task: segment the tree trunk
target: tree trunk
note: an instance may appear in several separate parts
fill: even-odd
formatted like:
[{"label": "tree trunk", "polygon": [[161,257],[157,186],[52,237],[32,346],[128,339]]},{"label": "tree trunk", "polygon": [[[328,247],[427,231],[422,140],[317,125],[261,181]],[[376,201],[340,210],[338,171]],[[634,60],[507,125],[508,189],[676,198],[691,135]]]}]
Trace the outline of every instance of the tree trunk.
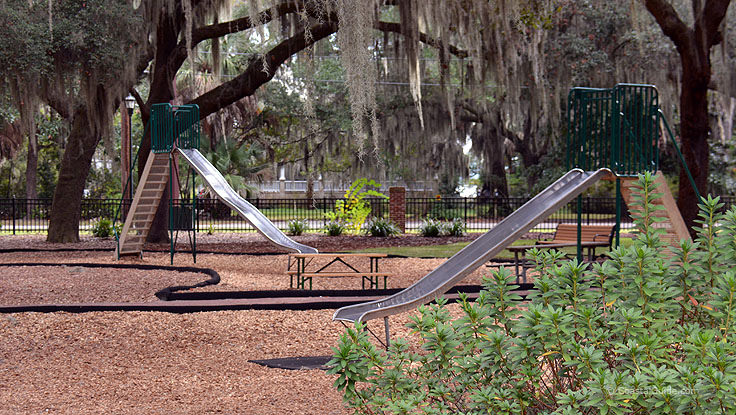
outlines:
[{"label": "tree trunk", "polygon": [[[707,192],[709,160],[709,150],[708,135],[710,127],[708,115],[707,86],[710,79],[710,64],[705,68],[700,67],[690,59],[683,57],[682,61],[683,69],[681,99],[680,97],[681,123],[680,127],[683,155],[699,191],[703,196]],[[685,167],[680,168],[678,199],[677,203],[683,218],[693,237],[695,236],[694,228],[699,209],[697,196],[687,175]]]},{"label": "tree trunk", "polygon": [[500,111],[495,108],[482,115],[482,123],[478,127],[482,142],[483,166],[483,178],[482,193],[492,196],[504,198],[508,196],[508,185],[505,166],[505,150],[504,143],[505,139],[499,127],[501,120]]},{"label": "tree trunk", "polygon": [[81,213],[81,203],[87,178],[95,150],[100,138],[98,134],[90,130],[85,106],[78,106],[73,115],[70,133],[60,166],[58,181],[54,192],[47,241],[56,243],[79,242],[79,225]]},{"label": "tree trunk", "polygon": [[[38,156],[38,145],[36,132],[32,130],[29,134],[26,170],[26,190],[25,195],[26,199],[37,199],[38,194],[37,191],[37,178]],[[27,215],[30,217],[32,213],[31,210],[33,205],[29,203],[26,204],[28,210]]]},{"label": "tree trunk", "polygon": [[[644,0],[645,6],[655,19],[666,36],[672,40],[676,47],[681,60],[682,70],[680,102],[682,151],[699,191],[704,194],[707,190],[708,179],[709,145],[708,141],[709,129],[707,90],[711,77],[710,49],[722,41],[721,27],[731,0],[708,0],[704,2],[692,0],[694,23],[692,28],[688,27],[671,4],[664,0]],[[680,174],[679,193],[677,203],[685,222],[694,237],[698,208],[698,200],[683,167]]]}]

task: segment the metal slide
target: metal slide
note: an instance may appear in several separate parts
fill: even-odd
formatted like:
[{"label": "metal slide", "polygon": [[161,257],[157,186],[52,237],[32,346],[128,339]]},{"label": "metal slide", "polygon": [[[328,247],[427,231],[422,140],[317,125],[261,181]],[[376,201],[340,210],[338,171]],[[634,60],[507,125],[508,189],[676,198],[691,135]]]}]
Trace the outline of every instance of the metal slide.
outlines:
[{"label": "metal slide", "polygon": [[295,242],[287,236],[256,208],[232,189],[218,170],[196,149],[185,149],[177,148],[178,151],[203,178],[210,188],[227,206],[236,211],[244,218],[260,233],[273,244],[286,249],[300,253],[318,253],[317,249]]},{"label": "metal slide", "polygon": [[471,243],[427,275],[409,287],[400,292],[383,299],[340,308],[334,313],[333,320],[354,321],[365,321],[395,314],[414,309],[420,305],[430,302],[439,297],[480,266],[503,250],[507,246],[581,193],[604,176],[610,174],[610,170],[604,168],[591,172],[585,172],[579,169],[573,169],[510,215],[489,231]]}]

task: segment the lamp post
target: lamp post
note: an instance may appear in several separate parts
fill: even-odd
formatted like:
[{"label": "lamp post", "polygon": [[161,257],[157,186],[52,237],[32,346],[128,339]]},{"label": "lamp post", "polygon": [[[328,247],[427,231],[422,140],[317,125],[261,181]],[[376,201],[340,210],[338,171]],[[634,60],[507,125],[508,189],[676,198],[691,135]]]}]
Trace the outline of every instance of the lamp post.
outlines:
[{"label": "lamp post", "polygon": [[[130,186],[128,186],[128,193],[127,197],[132,200],[133,196],[132,187],[132,174],[133,170],[132,161],[132,116],[135,105],[135,99],[132,95],[128,95],[124,100],[128,115],[127,122],[127,133],[124,138],[127,142],[127,166],[123,166],[123,169],[126,170],[127,175],[130,182]],[[123,152],[124,150],[125,146],[123,146]]]}]

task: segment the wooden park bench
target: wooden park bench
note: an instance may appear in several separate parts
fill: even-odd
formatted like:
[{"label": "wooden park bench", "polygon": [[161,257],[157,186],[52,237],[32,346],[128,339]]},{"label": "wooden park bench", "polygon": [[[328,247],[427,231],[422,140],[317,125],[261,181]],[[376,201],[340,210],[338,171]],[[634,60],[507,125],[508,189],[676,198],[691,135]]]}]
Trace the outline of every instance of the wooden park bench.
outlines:
[{"label": "wooden park bench", "polygon": [[[378,268],[380,259],[385,258],[388,254],[376,253],[320,253],[316,254],[294,253],[289,255],[287,270],[290,280],[290,288],[294,288],[294,277],[296,277],[296,288],[306,289],[306,282],[312,290],[312,278],[317,277],[349,277],[354,276],[361,277],[361,285],[364,290],[368,281],[369,288],[379,289],[379,278],[383,278],[383,288],[386,289],[387,278],[392,274],[384,272],[380,272]],[[360,260],[367,258],[369,261],[367,269],[365,262]]]},{"label": "wooden park bench", "polygon": [[[538,240],[535,245],[525,245],[511,246],[506,249],[514,253],[514,262],[517,279],[521,275],[523,280],[526,283],[526,270],[529,266],[525,257],[525,252],[530,249],[534,248],[541,249],[554,249],[566,247],[577,246],[578,231],[577,224],[565,223],[560,223],[557,227],[554,236],[551,240]],[[588,260],[593,261],[596,257],[595,248],[605,247],[610,248],[612,244],[615,229],[615,225],[583,225],[581,228],[581,246],[588,249]],[[519,273],[521,267],[521,274]]]}]

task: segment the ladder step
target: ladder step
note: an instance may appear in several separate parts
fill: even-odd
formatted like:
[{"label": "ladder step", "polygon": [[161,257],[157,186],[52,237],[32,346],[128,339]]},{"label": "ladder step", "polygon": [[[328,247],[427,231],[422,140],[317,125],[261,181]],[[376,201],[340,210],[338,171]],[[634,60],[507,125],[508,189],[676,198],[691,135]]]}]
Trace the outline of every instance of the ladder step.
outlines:
[{"label": "ladder step", "polygon": [[151,221],[155,215],[152,213],[147,214],[141,213],[140,214],[136,214],[134,220],[133,218],[134,223],[146,223]]}]

